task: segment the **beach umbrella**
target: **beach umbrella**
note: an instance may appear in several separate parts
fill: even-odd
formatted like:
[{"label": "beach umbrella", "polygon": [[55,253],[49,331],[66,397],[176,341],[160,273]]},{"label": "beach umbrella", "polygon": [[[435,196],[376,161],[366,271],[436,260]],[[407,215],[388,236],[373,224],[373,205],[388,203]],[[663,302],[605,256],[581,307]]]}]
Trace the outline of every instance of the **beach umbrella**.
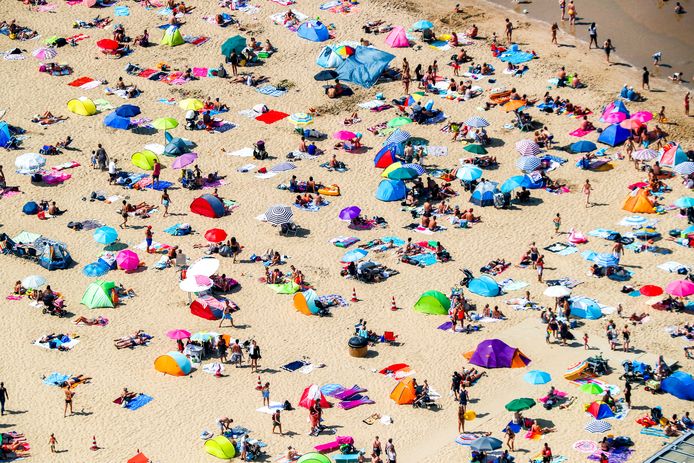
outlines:
[{"label": "beach umbrella", "polygon": [[104,226],[94,230],[93,235],[93,239],[98,243],[105,245],[109,245],[113,243],[118,239],[118,235],[117,231],[113,228],[108,226]]},{"label": "beach umbrella", "polygon": [[219,336],[219,333],[213,332],[198,332],[191,335],[190,338],[193,341],[203,342],[211,340]]},{"label": "beach umbrella", "polygon": [[507,112],[516,111],[522,108],[526,105],[526,101],[522,100],[510,100],[510,101],[503,105],[503,109]]},{"label": "beach umbrella", "polygon": [[340,211],[339,218],[344,221],[349,221],[359,216],[362,210],[357,206],[348,206]]},{"label": "beach umbrella", "polygon": [[542,385],[551,382],[551,375],[546,372],[538,370],[532,370],[523,376],[524,380],[529,383],[535,385]]},{"label": "beach umbrella", "polygon": [[464,126],[465,125],[469,127],[480,128],[489,126],[490,124],[487,120],[478,116],[473,116],[464,122]]},{"label": "beach umbrella", "polygon": [[117,50],[120,46],[120,45],[117,41],[110,39],[102,39],[96,42],[97,47],[103,50],[107,50],[112,51]]},{"label": "beach umbrella", "polygon": [[646,123],[653,119],[653,113],[651,112],[645,111],[641,111],[636,113],[631,116],[631,119],[637,120],[643,123]]},{"label": "beach umbrella", "polygon": [[487,154],[488,152],[482,145],[478,144],[472,144],[465,146],[463,149],[468,152],[479,155],[483,154]]},{"label": "beach umbrella", "polygon": [[200,275],[208,277],[216,273],[220,266],[220,261],[214,257],[208,256],[204,256],[196,261],[191,265],[189,267],[187,271],[187,275]]},{"label": "beach umbrella", "polygon": [[409,117],[401,116],[393,118],[387,124],[388,127],[395,128],[403,126],[409,124],[413,122]]},{"label": "beach umbrella", "polygon": [[422,175],[426,173],[426,169],[421,165],[416,163],[406,163],[402,164],[402,167],[410,169],[412,169],[417,172],[418,175]]},{"label": "beach umbrella", "polygon": [[636,227],[641,226],[648,222],[647,218],[637,215],[628,216],[621,220],[619,224],[623,226],[627,226]]},{"label": "beach umbrella", "polygon": [[290,122],[296,126],[305,126],[311,124],[313,121],[313,116],[306,113],[295,113],[288,117],[289,122]]},{"label": "beach umbrella", "polygon": [[613,428],[612,427],[611,424],[606,421],[602,420],[593,420],[585,426],[585,430],[594,433],[600,433],[605,432]]},{"label": "beach umbrella", "polygon": [[40,288],[44,286],[47,282],[45,278],[39,275],[32,275],[26,277],[22,279],[21,284],[24,288],[29,289],[35,290]]},{"label": "beach umbrella", "polygon": [[41,61],[50,60],[57,56],[57,51],[53,48],[45,47],[36,48],[32,53],[34,57]]},{"label": "beach umbrella", "polygon": [[657,296],[662,295],[664,291],[663,290],[660,286],[652,285],[646,285],[642,287],[641,287],[639,291],[641,295],[643,295],[649,297],[653,297]]},{"label": "beach umbrella", "polygon": [[426,94],[423,92],[415,92],[411,94],[410,94],[405,101],[405,106],[410,106],[421,100]]},{"label": "beach umbrella", "polygon": [[526,175],[520,175],[516,176],[513,176],[508,179],[501,185],[500,190],[503,193],[509,193],[513,190],[517,188],[524,187],[528,188],[533,184],[532,180]]},{"label": "beach umbrella", "polygon": [[110,269],[107,264],[106,264],[101,261],[97,261],[89,264],[84,267],[82,272],[85,276],[92,277],[100,277],[106,274]]},{"label": "beach umbrella", "polygon": [[471,442],[470,446],[472,450],[489,452],[498,449],[500,449],[502,445],[502,441],[498,439],[493,437],[485,436],[486,437],[481,437]]},{"label": "beach umbrella", "polygon": [[542,151],[539,145],[532,140],[528,139],[518,141],[515,146],[517,151],[523,156],[534,156],[540,154]]},{"label": "beach umbrella", "polygon": [[594,257],[593,261],[597,266],[602,268],[615,267],[619,264],[619,258],[610,253],[599,253]]},{"label": "beach umbrella", "polygon": [[412,30],[416,31],[420,31],[426,29],[433,29],[434,27],[433,23],[431,21],[425,20],[417,20],[412,26]]},{"label": "beach umbrella", "polygon": [[202,101],[198,99],[194,98],[187,98],[179,102],[179,107],[184,110],[190,110],[197,111],[203,109],[204,105]]},{"label": "beach umbrella", "polygon": [[685,176],[691,175],[694,171],[694,162],[685,161],[687,162],[682,162],[676,165],[673,169],[676,173],[680,175]]},{"label": "beach umbrella", "polygon": [[207,230],[204,236],[206,240],[212,243],[218,243],[222,242],[227,238],[227,234],[224,230],[217,228],[211,228],[213,229]]},{"label": "beach umbrella", "polygon": [[644,125],[644,123],[638,120],[632,119],[626,119],[619,123],[620,127],[630,130],[636,130],[640,128],[640,127]]},{"label": "beach umbrella", "polygon": [[620,123],[625,120],[627,119],[627,114],[620,112],[610,112],[610,113],[603,117],[603,121],[607,123],[616,124]]},{"label": "beach umbrella", "polygon": [[581,140],[572,144],[570,148],[573,153],[577,153],[590,152],[596,150],[597,148],[596,144],[590,141],[585,140]]},{"label": "beach umbrella", "polygon": [[596,395],[602,394],[605,390],[600,386],[594,383],[584,383],[580,388],[581,391],[589,394]]},{"label": "beach umbrella", "polygon": [[15,165],[19,173],[24,174],[29,174],[34,173],[40,170],[44,167],[46,163],[46,159],[42,155],[35,153],[26,153],[17,157],[15,161]]},{"label": "beach umbrella", "polygon": [[342,256],[341,261],[346,263],[351,262],[355,262],[365,257],[368,253],[366,250],[357,248],[349,251]]},{"label": "beach umbrella", "polygon": [[153,121],[152,126],[157,129],[167,131],[165,130],[170,130],[177,127],[178,123],[175,119],[168,117],[162,117],[164,118],[159,118]]},{"label": "beach umbrella", "polygon": [[187,166],[195,162],[198,157],[197,153],[185,153],[178,157],[173,161],[172,166],[173,169],[182,169]]},{"label": "beach umbrella", "polygon": [[345,59],[351,56],[355,53],[355,49],[353,47],[346,45],[342,45],[335,47],[333,50],[334,53],[338,54],[341,58]]},{"label": "beach umbrella", "polygon": [[399,128],[389,135],[384,143],[384,146],[390,144],[400,144],[404,143],[412,137],[410,133]]},{"label": "beach umbrella", "polygon": [[471,165],[465,165],[456,169],[456,177],[461,180],[467,182],[471,182],[478,179],[482,177],[483,171],[478,167]]},{"label": "beach umbrella", "polygon": [[116,108],[115,112],[118,116],[126,118],[134,117],[142,113],[138,106],[129,104],[125,104]]},{"label": "beach umbrella", "polygon": [[531,172],[537,169],[541,164],[541,160],[533,156],[522,156],[516,161],[516,166],[521,170],[525,172]]},{"label": "beach umbrella", "polygon": [[411,180],[417,178],[419,175],[417,171],[413,169],[401,166],[397,168],[390,171],[385,177],[392,180]]},{"label": "beach umbrella", "polygon": [[265,213],[266,220],[270,223],[276,225],[281,225],[286,224],[291,222],[293,215],[293,213],[290,207],[282,205],[276,205],[269,208]]},{"label": "beach umbrella", "polygon": [[331,69],[326,69],[328,70],[323,70],[314,75],[314,79],[317,81],[330,81],[335,79],[339,77],[339,74],[335,71]]},{"label": "beach umbrella", "polygon": [[543,293],[545,296],[557,298],[568,297],[571,293],[571,289],[565,286],[559,285],[551,286],[546,288]]},{"label": "beach umbrella", "polygon": [[679,208],[687,208],[694,207],[694,197],[681,197],[675,201],[674,205],[678,207]]},{"label": "beach umbrella", "polygon": [[134,252],[126,249],[119,252],[116,257],[116,261],[118,265],[122,270],[129,271],[135,270],[139,265],[140,260],[138,255]]},{"label": "beach umbrella", "polygon": [[181,329],[174,329],[174,330],[167,331],[166,336],[174,340],[180,340],[184,339],[189,338],[191,337],[191,333],[189,331]]},{"label": "beach umbrella", "polygon": [[673,296],[680,297],[687,297],[694,294],[694,283],[688,280],[677,280],[670,283],[666,286],[665,291],[669,294]]},{"label": "beach umbrella", "polygon": [[[516,411],[520,411],[527,410],[535,406],[536,402],[530,398],[519,398],[513,400],[505,405],[506,410],[515,412]],[[542,382],[538,384],[543,384]]]},{"label": "beach umbrella", "polygon": [[344,130],[339,130],[341,131],[338,131],[333,134],[333,138],[345,141],[354,139],[357,135],[353,132]]},{"label": "beach umbrella", "polygon": [[200,292],[205,291],[209,289],[213,286],[213,282],[208,276],[200,275],[190,275],[179,283],[179,288],[186,292]]},{"label": "beach umbrella", "polygon": [[112,112],[105,117],[103,121],[104,125],[111,128],[122,130],[128,130],[130,126],[130,119],[127,117],[123,117],[119,116],[116,112]]},{"label": "beach umbrella", "polygon": [[636,160],[645,161],[649,161],[656,158],[660,156],[660,154],[658,151],[651,149],[642,149],[632,153],[631,157]]}]

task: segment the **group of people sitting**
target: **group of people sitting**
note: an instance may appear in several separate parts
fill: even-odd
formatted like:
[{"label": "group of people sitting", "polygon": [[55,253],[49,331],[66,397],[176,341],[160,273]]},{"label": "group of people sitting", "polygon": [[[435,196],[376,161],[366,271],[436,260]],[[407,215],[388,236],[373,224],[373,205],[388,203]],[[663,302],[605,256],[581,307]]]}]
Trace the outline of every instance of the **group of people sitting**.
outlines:
[{"label": "group of people sitting", "polygon": [[585,116],[593,112],[588,108],[584,108],[578,105],[571,103],[569,99],[564,99],[559,96],[553,97],[547,91],[542,98],[542,104],[537,107],[542,111],[551,113],[564,114],[562,113],[572,114],[576,116]]},{"label": "group of people sitting", "polygon": [[312,206],[319,207],[325,204],[325,202],[323,198],[320,194],[316,194],[315,197],[308,193],[304,193],[303,195],[297,195],[295,199],[295,204],[300,207],[304,208],[308,208]]}]

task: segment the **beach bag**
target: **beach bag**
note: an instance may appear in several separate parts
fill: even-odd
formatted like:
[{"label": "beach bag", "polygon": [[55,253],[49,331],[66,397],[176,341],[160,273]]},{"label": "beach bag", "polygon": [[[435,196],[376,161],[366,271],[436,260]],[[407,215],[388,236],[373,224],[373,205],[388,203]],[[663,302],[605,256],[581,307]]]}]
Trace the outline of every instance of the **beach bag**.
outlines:
[{"label": "beach bag", "polygon": [[287,400],[286,399],[283,405],[283,410],[288,411],[294,410],[293,409],[293,408],[289,401]]},{"label": "beach bag", "polygon": [[36,173],[31,176],[31,183],[42,183],[43,181],[43,177],[41,174],[37,173]]}]

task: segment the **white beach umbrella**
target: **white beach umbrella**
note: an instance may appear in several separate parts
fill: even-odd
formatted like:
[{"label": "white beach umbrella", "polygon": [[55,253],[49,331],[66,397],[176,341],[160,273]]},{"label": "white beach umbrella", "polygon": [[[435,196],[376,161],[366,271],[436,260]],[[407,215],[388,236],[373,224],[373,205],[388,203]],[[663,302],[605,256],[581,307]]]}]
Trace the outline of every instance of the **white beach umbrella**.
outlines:
[{"label": "white beach umbrella", "polygon": [[35,153],[26,153],[17,157],[15,161],[15,165],[18,173],[23,174],[32,174],[38,171],[44,167],[46,163],[46,159],[42,155]]},{"label": "white beach umbrella", "polygon": [[213,286],[213,282],[209,277],[202,275],[191,275],[185,279],[180,282],[179,287],[183,291],[191,293],[204,291],[209,289]]},{"label": "white beach umbrella", "polygon": [[212,275],[219,269],[220,265],[220,261],[214,257],[209,256],[200,258],[196,261],[188,268],[187,273],[190,276],[200,275],[208,277]]},{"label": "white beach umbrella", "polygon": [[35,290],[40,288],[44,286],[47,282],[45,278],[39,275],[31,275],[22,279],[21,283],[24,288],[29,289]]},{"label": "white beach umbrella", "polygon": [[543,295],[550,297],[559,298],[569,296],[571,293],[571,289],[561,285],[551,286],[545,289]]}]

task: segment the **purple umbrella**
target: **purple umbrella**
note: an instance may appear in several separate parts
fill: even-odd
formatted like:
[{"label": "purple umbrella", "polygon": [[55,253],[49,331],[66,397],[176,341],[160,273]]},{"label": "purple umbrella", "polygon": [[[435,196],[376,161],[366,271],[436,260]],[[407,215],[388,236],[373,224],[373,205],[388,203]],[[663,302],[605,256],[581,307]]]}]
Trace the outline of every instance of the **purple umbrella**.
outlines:
[{"label": "purple umbrella", "polygon": [[359,216],[361,212],[360,208],[356,206],[350,206],[340,211],[339,216],[340,219],[345,221],[349,221]]},{"label": "purple umbrella", "polygon": [[174,160],[172,164],[173,169],[181,169],[193,163],[199,156],[195,153],[185,153]]}]

